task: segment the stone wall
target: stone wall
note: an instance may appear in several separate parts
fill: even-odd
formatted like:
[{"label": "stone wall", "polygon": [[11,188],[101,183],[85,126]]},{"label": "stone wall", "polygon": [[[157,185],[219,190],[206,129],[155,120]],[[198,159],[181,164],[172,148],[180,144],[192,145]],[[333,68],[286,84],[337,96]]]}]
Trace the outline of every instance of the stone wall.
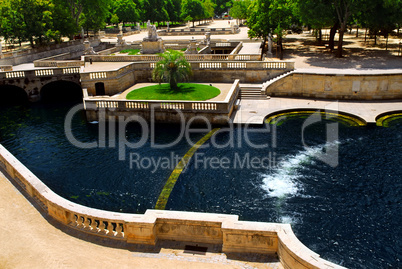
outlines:
[{"label": "stone wall", "polygon": [[[236,62],[224,61],[226,62],[191,62],[193,73],[191,81],[195,82],[218,83],[231,83],[238,78],[241,83],[261,83],[281,74],[288,71],[293,70],[294,62],[262,62],[258,61]],[[113,95],[123,91],[136,83],[145,82],[151,82],[153,66],[155,62],[139,62],[137,63],[131,63],[120,69],[106,72],[99,72],[81,73],[81,85],[88,90],[89,95],[96,96],[95,84],[102,81],[105,85],[106,95]],[[148,56],[153,60],[155,56]],[[107,56],[97,56],[96,59],[98,58]]]},{"label": "stone wall", "polygon": [[[4,54],[2,59],[0,59],[0,65],[17,65],[30,62],[33,62],[39,59],[45,58],[66,53],[78,54],[74,57],[79,57],[79,53],[84,51],[83,40],[75,40],[77,41],[64,42],[66,43],[52,45],[47,47],[34,49],[25,50],[25,51],[10,53],[12,54],[6,53]],[[100,45],[100,40],[96,37],[94,38],[90,38],[91,46],[95,47]]]},{"label": "stone wall", "polygon": [[300,97],[317,98],[340,99],[371,100],[398,99],[402,98],[402,74],[385,72],[381,73],[359,72],[361,73],[351,74],[346,72],[343,74],[336,74],[324,73],[326,74],[293,72],[293,73],[273,83],[266,88],[266,94],[269,96],[279,96]]},{"label": "stone wall", "polygon": [[303,245],[295,236],[289,224],[281,224],[239,221],[237,215],[152,210],[148,210],[143,214],[130,214],[105,211],[91,208],[76,204],[63,198],[52,191],[38,178],[0,144],[0,166],[6,171],[10,178],[20,185],[24,192],[28,195],[53,219],[79,232],[113,240],[117,240],[129,243],[155,245],[158,240],[163,239],[186,242],[213,244],[220,244],[224,253],[239,252],[246,253],[277,254],[284,268],[300,269],[313,268],[334,268],[341,269],[342,267],[322,259],[316,254]]}]

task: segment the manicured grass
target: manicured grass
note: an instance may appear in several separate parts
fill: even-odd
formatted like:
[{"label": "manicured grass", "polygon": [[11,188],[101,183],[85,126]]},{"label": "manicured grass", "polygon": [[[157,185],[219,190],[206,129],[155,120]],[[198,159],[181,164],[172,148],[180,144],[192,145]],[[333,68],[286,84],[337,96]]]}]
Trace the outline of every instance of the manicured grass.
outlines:
[{"label": "manicured grass", "polygon": [[128,55],[140,55],[140,50],[138,49],[125,49],[127,50],[123,50],[118,53],[128,53]]},{"label": "manicured grass", "polygon": [[217,96],[220,94],[220,90],[215,87],[203,84],[185,83],[178,83],[179,90],[174,90],[170,89],[170,84],[158,84],[141,88],[134,90],[127,94],[127,99],[132,100],[178,100],[201,101],[207,100]]}]

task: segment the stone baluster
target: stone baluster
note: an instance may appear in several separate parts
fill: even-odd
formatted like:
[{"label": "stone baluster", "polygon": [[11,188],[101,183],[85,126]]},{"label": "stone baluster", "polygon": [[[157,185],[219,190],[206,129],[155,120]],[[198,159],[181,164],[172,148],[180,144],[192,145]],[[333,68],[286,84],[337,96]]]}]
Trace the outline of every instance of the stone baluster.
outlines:
[{"label": "stone baluster", "polygon": [[124,236],[122,232],[122,225],[120,223],[116,223],[116,232],[117,232],[116,236],[118,237],[122,237]]},{"label": "stone baluster", "polygon": [[79,228],[83,228],[84,227],[83,224],[83,220],[81,216],[77,215],[77,227]]},{"label": "stone baluster", "polygon": [[77,223],[77,219],[75,214],[70,214],[70,219],[72,227],[73,226],[77,226],[78,224]]},{"label": "stone baluster", "polygon": [[90,222],[88,217],[84,217],[84,221],[83,225],[84,223],[84,228],[85,230],[89,230],[90,228]]},{"label": "stone baluster", "polygon": [[107,230],[108,228],[108,235],[110,236],[114,236],[113,224],[110,222],[108,224]]},{"label": "stone baluster", "polygon": [[102,234],[106,234],[107,232],[106,227],[104,221],[100,220],[99,221],[99,232]]},{"label": "stone baluster", "polygon": [[91,231],[96,232],[98,231],[97,226],[97,224],[94,218],[92,218],[91,221],[90,227]]}]

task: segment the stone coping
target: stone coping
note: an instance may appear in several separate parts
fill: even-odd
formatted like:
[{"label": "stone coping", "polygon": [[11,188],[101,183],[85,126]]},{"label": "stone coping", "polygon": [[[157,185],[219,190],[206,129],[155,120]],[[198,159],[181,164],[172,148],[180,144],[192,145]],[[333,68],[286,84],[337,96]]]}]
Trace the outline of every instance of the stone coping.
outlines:
[{"label": "stone coping", "polygon": [[296,69],[292,72],[295,73],[307,74],[328,75],[385,75],[398,74],[402,74],[402,69],[345,69],[323,68],[310,68],[308,69]]},{"label": "stone coping", "polygon": [[61,197],[51,190],[0,144],[0,164],[15,181],[55,220],[78,231],[105,238],[116,239],[130,243],[155,245],[157,239],[218,244],[222,244],[222,250],[228,253],[239,252],[243,253],[247,252],[267,254],[276,253],[285,268],[344,268],[322,259],[315,253],[303,245],[295,236],[289,224],[259,223],[260,222],[238,221],[238,215],[171,211],[148,210],[143,214],[133,214],[112,212],[92,208],[76,204]]}]

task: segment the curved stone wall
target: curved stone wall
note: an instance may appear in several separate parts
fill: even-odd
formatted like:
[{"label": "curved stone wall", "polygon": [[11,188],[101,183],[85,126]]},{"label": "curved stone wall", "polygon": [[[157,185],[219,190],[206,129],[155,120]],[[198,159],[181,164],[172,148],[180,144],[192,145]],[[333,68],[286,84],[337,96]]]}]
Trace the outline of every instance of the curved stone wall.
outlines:
[{"label": "curved stone wall", "polygon": [[376,70],[370,71],[342,70],[343,71],[335,70],[324,71],[321,69],[315,70],[296,70],[287,76],[272,83],[266,88],[265,93],[269,96],[285,96],[298,97],[319,98],[338,99],[367,100],[375,100],[398,99],[402,98],[402,75],[401,71],[392,71]]},{"label": "curved stone wall", "polygon": [[236,215],[152,210],[148,210],[143,214],[129,214],[105,211],[91,208],[76,204],[61,197],[51,190],[0,144],[0,164],[15,181],[54,219],[66,225],[82,232],[108,238],[112,240],[122,240],[129,243],[154,245],[158,239],[193,242],[199,243],[222,244],[222,250],[227,253],[234,252],[240,252],[270,254],[276,253],[284,267],[293,269],[304,268],[344,268],[324,260],[306,247],[296,238],[289,224],[282,224],[240,221]]}]

